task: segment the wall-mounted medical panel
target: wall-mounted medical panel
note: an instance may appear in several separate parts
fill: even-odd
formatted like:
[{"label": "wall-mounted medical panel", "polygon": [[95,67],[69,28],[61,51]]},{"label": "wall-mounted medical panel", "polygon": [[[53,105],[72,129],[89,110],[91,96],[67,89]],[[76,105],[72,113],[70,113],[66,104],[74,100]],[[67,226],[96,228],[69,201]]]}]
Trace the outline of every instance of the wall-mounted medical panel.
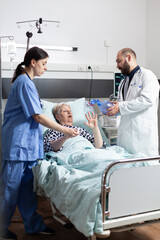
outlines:
[{"label": "wall-mounted medical panel", "polygon": [[[113,92],[113,79],[96,79],[92,80],[92,84],[91,83],[91,79],[48,79],[36,78],[33,80],[37,88],[40,98],[77,98],[84,97],[89,98],[89,96],[92,98],[105,98],[110,96]],[[3,78],[2,81],[3,82],[2,87],[3,99],[7,99],[11,85],[11,79],[9,78]],[[90,90],[91,84],[92,86],[91,96],[90,94]]]}]

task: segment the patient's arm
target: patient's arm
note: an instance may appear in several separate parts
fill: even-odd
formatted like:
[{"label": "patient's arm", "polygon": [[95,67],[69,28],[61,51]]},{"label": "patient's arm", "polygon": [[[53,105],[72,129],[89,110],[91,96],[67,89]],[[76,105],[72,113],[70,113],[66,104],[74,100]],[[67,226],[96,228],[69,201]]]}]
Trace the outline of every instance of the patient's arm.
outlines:
[{"label": "patient's arm", "polygon": [[70,137],[74,137],[78,135],[80,133],[74,129],[63,126],[62,126],[59,124],[55,122],[42,113],[43,114],[36,114],[32,116],[35,121],[41,124],[46,127],[50,128],[63,133],[67,136]]},{"label": "patient's arm", "polygon": [[91,128],[93,132],[94,138],[95,147],[98,148],[102,147],[103,143],[103,140],[98,126],[97,119],[97,113],[96,115],[93,111],[92,113],[92,117],[91,115],[88,111],[88,115],[86,114],[85,113],[86,119],[89,121],[84,123],[86,124],[86,125]]},{"label": "patient's arm", "polygon": [[50,144],[52,147],[53,151],[57,152],[58,151],[59,151],[61,147],[62,147],[64,143],[69,137],[64,135],[65,136],[62,136],[56,140],[50,142]]}]

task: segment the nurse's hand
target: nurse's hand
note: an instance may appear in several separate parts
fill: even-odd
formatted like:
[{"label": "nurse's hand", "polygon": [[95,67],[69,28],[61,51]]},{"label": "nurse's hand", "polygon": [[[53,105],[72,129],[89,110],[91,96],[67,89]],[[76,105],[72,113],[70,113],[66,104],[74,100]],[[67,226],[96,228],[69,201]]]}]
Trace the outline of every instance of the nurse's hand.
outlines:
[{"label": "nurse's hand", "polygon": [[71,138],[79,135],[79,131],[76,129],[65,127],[63,127],[63,131],[64,135],[68,138]]},{"label": "nurse's hand", "polygon": [[119,102],[115,101],[111,101],[111,103],[115,104],[114,105],[108,109],[107,114],[109,116],[114,116],[119,113]]}]

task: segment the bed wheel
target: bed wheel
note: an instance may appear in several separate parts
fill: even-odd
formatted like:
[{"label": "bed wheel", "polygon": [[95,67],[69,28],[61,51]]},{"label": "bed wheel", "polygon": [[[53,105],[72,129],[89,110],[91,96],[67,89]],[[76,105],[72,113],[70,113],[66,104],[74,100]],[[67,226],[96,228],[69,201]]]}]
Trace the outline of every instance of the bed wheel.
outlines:
[{"label": "bed wheel", "polygon": [[88,237],[87,240],[96,240],[97,239],[95,235]]},{"label": "bed wheel", "polygon": [[73,228],[73,224],[71,223],[67,223],[63,226],[67,229],[69,229]]},{"label": "bed wheel", "polygon": [[99,234],[95,233],[95,236],[99,239],[100,238],[101,239],[108,238],[110,236],[111,232],[110,230],[104,230],[103,232]]}]

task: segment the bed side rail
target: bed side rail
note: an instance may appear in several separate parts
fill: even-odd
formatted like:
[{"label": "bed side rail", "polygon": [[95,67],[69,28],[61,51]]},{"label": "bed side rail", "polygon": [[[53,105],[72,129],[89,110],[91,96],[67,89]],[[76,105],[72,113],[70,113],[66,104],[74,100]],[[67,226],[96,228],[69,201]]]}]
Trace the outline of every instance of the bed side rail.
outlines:
[{"label": "bed side rail", "polygon": [[106,167],[102,175],[101,192],[101,200],[102,208],[103,220],[104,223],[105,219],[106,215],[107,217],[108,212],[106,210],[106,198],[108,194],[110,191],[110,187],[106,184],[109,180],[111,173],[110,175],[110,170],[117,165],[121,165],[130,163],[152,161],[160,161],[160,156],[154,156],[156,157],[142,158],[137,158],[121,160],[113,162]]}]

